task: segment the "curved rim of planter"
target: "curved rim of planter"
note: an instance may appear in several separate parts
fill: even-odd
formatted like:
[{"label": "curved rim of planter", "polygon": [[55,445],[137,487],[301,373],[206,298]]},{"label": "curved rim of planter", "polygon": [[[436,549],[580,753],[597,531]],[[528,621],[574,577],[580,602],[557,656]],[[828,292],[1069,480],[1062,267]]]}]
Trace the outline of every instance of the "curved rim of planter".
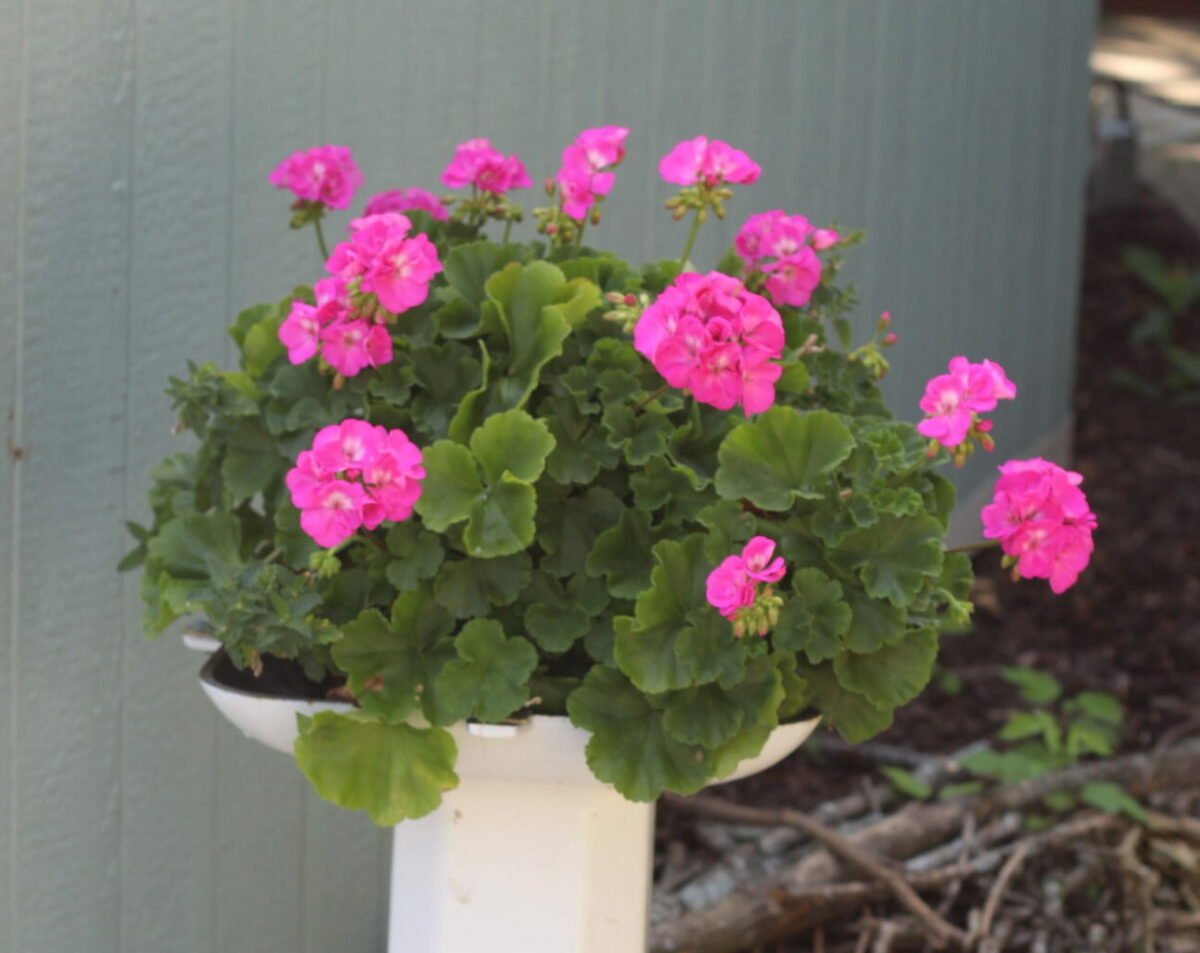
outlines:
[{"label": "curved rim of planter", "polygon": [[[350,701],[306,698],[260,692],[228,684],[217,675],[217,669],[229,657],[223,648],[205,660],[199,674],[202,686],[214,705],[247,736],[281,752],[290,753],[294,732],[294,714],[312,715],[320,711],[351,712],[359,707]],[[561,778],[599,784],[584,763],[582,746],[588,733],[574,725],[566,714],[541,714],[534,712],[503,723],[485,723],[471,720],[447,727],[458,735],[461,758],[469,751],[487,761],[509,746],[494,747],[496,741],[513,743],[532,733],[541,739],[537,744],[559,745],[562,752],[570,750],[578,754],[578,769]],[[771,733],[758,754],[742,760],[728,775],[708,781],[709,786],[741,779],[768,769],[789,756],[807,740],[821,720],[820,714],[806,711],[779,724]],[[246,707],[256,702],[262,702],[266,707]],[[493,764],[489,771],[504,771]]]}]

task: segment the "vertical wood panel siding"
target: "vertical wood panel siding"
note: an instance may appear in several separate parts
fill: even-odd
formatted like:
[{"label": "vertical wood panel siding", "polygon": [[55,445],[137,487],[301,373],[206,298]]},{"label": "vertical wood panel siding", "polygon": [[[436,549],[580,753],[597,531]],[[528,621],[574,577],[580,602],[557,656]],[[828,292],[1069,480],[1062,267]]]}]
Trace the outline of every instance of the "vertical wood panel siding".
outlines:
[{"label": "vertical wood panel siding", "polygon": [[[435,184],[454,142],[480,134],[525,157],[536,180],[553,171],[562,145],[582,127],[607,122],[631,125],[630,157],[607,208],[602,238],[630,257],[674,256],[686,231],[662,212],[656,160],[677,139],[703,132],[729,139],[762,161],[763,182],[735,196],[730,221],[706,227],[695,257],[712,263],[747,214],[778,206],[871,231],[848,271],[862,298],[865,333],[875,312],[892,309],[901,339],[888,385],[897,407],[914,409],[921,385],[953,352],[1001,359],[1021,386],[1022,400],[996,414],[1007,451],[1040,446],[1069,421],[1085,138],[1086,59],[1095,14],[1091,0],[652,0],[380,0],[349,6],[326,0],[0,0],[0,667],[0,953],[378,953],[384,942],[388,845],[384,833],[317,800],[286,758],[259,749],[219,722],[193,683],[197,660],[170,639],[148,647],[138,632],[137,580],[113,572],[126,543],[121,521],[145,518],[146,469],[175,446],[163,382],[189,359],[231,360],[225,329],[236,310],[315,276],[320,265],[310,234],[287,233],[287,199],[264,182],[270,167],[291,149],[328,140],[353,145],[373,189]],[[986,479],[989,460],[962,475],[967,489]]]}]

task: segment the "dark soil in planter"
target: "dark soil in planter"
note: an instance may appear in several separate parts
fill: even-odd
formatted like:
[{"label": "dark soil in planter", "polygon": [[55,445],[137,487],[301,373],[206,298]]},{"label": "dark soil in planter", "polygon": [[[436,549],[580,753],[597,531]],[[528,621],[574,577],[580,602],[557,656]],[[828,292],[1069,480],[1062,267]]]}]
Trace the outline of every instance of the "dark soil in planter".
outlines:
[{"label": "dark soil in planter", "polygon": [[[1020,663],[1052,672],[1069,692],[1093,688],[1116,694],[1127,708],[1124,750],[1139,750],[1200,729],[1200,393],[1189,399],[1133,390],[1113,378],[1122,369],[1156,384],[1165,377],[1165,362],[1155,347],[1133,348],[1128,333],[1154,300],[1121,262],[1128,245],[1146,245],[1167,258],[1200,270],[1200,239],[1170,206],[1148,190],[1134,207],[1099,214],[1088,221],[1079,327],[1074,468],[1085,476],[1084,486],[1100,522],[1092,564],[1075,587],[1057,598],[1043,581],[1014,582],[1000,569],[998,553],[990,552],[977,559],[976,615],[972,632],[944,638],[939,664],[962,680],[961,690],[952,694],[934,687],[897,714],[896,724],[876,740],[923,752],[948,753],[996,732],[1017,700],[1015,691],[998,676],[1002,667]],[[878,776],[872,762],[851,753],[819,752],[819,740],[773,770],[723,789],[721,794],[748,803],[810,807]],[[1198,307],[1181,322],[1177,342],[1200,354],[1200,311]],[[660,823],[671,825],[671,813],[664,810]]]},{"label": "dark soil in planter", "polygon": [[249,669],[239,670],[223,651],[215,661],[211,670],[212,679],[222,685],[239,691],[271,697],[311,700],[326,700],[341,682],[334,679],[327,679],[319,683],[311,680],[305,675],[301,666],[290,660],[267,656],[262,656],[262,670],[257,676]]}]

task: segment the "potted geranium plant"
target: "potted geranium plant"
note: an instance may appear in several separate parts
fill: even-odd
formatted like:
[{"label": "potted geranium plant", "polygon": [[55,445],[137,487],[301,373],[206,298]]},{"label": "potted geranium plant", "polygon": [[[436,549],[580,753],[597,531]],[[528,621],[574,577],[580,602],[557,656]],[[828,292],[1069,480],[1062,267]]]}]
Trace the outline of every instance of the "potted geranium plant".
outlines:
[{"label": "potted geranium plant", "polygon": [[[270,178],[294,194],[292,227],[315,227],[327,274],[280,301],[243,310],[230,331],[242,354],[237,371],[195,364],[168,389],[191,443],[152,472],[150,528],[136,527],[149,634],[196,613],[222,648],[205,668],[206,690],[247,732],[289,751],[322,796],[396,828],[392,949],[635,950],[644,938],[653,799],[666,790],[684,793],[773,762],[802,742],[819,718],[854,742],[881,732],[930,679],[941,626],[968,618],[971,562],[943,545],[955,493],[936,466],[993,444],[986,412],[1017,392],[999,364],[957,358],[927,388],[918,425],[891,418],[878,387],[894,337],[886,313],[863,335],[848,319],[854,295],[836,284],[842,252],[857,239],[776,209],[749,217],[715,271],[698,271],[689,258],[698,229],[761,171],[743,151],[703,137],[679,143],[660,162],[661,177],[680,188],[665,205],[688,229],[680,257],[632,265],[591,244],[629,130],[587,129],[570,145],[533,218],[540,239],[511,240],[523,213],[510,194],[532,184],[522,163],[479,138],[459,145],[441,181],[466,193],[452,200],[416,189],[379,193],[329,248],[321,225],[327,209],[348,207],[362,178],[348,150],[325,146],[290,156]],[[1019,575],[1046,578],[1061,592],[1087,563],[1094,522],[1074,474],[1041,460],[1008,462],[983,522]]]}]

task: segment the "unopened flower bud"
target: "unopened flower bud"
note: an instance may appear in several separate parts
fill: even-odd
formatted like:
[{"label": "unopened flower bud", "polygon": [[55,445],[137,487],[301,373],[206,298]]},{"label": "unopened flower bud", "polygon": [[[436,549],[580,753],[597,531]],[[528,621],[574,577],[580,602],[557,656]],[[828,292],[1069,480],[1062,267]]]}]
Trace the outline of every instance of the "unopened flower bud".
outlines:
[{"label": "unopened flower bud", "polygon": [[555,189],[555,183],[553,177],[547,177],[544,181],[544,189],[547,196],[553,196]]},{"label": "unopened flower bud", "polygon": [[559,230],[557,225],[553,223],[548,223],[545,227],[545,234],[550,235],[555,235]]},{"label": "unopened flower bud", "polygon": [[605,293],[604,298],[608,303],[616,305],[627,303],[627,296],[619,292],[612,291]]},{"label": "unopened flower bud", "polygon": [[888,332],[883,339],[883,346],[888,347],[895,345],[898,340],[897,334],[893,332]]},{"label": "unopened flower bud", "polygon": [[638,298],[634,294],[630,293],[624,296],[624,302],[627,307],[635,307],[638,303]]},{"label": "unopened flower bud", "polygon": [[599,225],[601,221],[601,213],[599,205],[594,205],[589,216],[589,222],[594,226]]},{"label": "unopened flower bud", "polygon": [[892,317],[890,310],[881,313],[877,326],[880,331],[888,327],[891,321]]}]

